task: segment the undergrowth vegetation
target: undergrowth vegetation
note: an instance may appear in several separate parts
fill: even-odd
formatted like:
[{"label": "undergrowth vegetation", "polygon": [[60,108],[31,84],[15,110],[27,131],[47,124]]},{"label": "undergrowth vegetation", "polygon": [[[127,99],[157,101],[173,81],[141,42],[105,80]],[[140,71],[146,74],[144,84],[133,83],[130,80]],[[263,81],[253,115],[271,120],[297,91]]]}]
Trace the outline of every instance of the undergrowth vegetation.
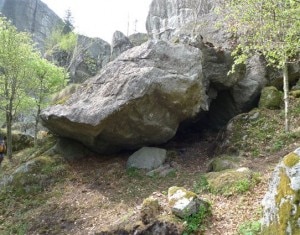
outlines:
[{"label": "undergrowth vegetation", "polygon": [[229,135],[225,137],[227,139],[227,143],[222,150],[226,149],[228,152],[241,151],[247,156],[259,157],[278,152],[291,143],[300,141],[300,131],[299,127],[300,119],[300,99],[291,97],[290,106],[290,116],[291,132],[284,132],[284,112],[281,110],[255,109],[248,113],[240,114],[233,119],[229,125]]}]

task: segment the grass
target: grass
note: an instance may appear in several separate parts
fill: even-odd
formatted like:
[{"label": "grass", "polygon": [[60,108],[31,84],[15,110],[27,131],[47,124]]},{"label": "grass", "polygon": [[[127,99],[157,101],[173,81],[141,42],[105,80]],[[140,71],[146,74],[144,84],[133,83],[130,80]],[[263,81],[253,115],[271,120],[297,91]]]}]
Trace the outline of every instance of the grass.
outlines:
[{"label": "grass", "polygon": [[[234,149],[239,150],[243,150],[245,154],[254,157],[258,157],[267,155],[271,153],[275,153],[285,148],[290,143],[300,141],[300,132],[299,128],[300,118],[300,99],[291,98],[290,107],[290,122],[291,130],[288,134],[284,130],[284,113],[280,110],[255,109],[248,113],[240,114],[232,120],[233,124],[233,129],[227,138],[230,142],[228,146],[230,146],[230,150]],[[251,119],[258,112],[258,118]],[[220,150],[224,152],[224,149]]]},{"label": "grass", "polygon": [[196,234],[194,233],[197,232],[204,231],[206,227],[206,221],[211,214],[211,209],[209,204],[205,205],[200,205],[199,209],[197,213],[184,218],[185,224],[185,228],[183,234],[184,235]]},{"label": "grass", "polygon": [[238,231],[239,235],[258,235],[261,230],[261,225],[260,221],[246,221],[239,226]]},{"label": "grass", "polygon": [[199,179],[198,180],[194,182],[193,187],[193,191],[198,194],[202,193],[203,192],[208,192],[209,190],[209,185],[206,177],[204,176],[206,175],[200,175]]}]

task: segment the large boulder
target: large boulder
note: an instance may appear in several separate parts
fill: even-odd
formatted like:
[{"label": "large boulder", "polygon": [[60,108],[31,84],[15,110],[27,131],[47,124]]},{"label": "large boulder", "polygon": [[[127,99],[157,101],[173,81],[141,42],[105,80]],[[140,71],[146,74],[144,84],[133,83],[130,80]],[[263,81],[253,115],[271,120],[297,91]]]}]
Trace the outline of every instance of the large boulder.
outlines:
[{"label": "large boulder", "polygon": [[262,230],[262,234],[288,234],[286,235],[300,234],[300,203],[299,205],[300,197],[300,147],[293,152],[285,156],[275,169],[269,185],[269,189],[262,202],[263,209]]},{"label": "large boulder", "polygon": [[43,110],[41,117],[45,126],[58,135],[77,140],[97,152],[114,152],[124,149],[132,149],[144,146],[163,143],[172,138],[176,133],[179,123],[194,116],[202,110],[208,110],[206,87],[203,80],[201,62],[201,53],[199,49],[185,45],[177,45],[161,41],[150,41],[142,45],[128,50],[111,62],[96,76],[88,80],[63,104],[53,106]]}]

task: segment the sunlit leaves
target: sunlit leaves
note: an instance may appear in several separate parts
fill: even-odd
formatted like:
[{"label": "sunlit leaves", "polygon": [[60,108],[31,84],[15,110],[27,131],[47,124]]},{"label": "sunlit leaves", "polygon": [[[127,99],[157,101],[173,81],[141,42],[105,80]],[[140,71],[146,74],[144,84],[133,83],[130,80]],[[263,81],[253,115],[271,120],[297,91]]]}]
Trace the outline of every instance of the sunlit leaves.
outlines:
[{"label": "sunlit leaves", "polygon": [[245,55],[250,56],[254,53],[258,52],[264,55],[270,65],[283,68],[285,62],[292,61],[299,56],[300,50],[300,1],[294,0],[226,0],[226,18],[228,29],[237,39],[238,47],[233,55],[237,64],[245,62]]}]

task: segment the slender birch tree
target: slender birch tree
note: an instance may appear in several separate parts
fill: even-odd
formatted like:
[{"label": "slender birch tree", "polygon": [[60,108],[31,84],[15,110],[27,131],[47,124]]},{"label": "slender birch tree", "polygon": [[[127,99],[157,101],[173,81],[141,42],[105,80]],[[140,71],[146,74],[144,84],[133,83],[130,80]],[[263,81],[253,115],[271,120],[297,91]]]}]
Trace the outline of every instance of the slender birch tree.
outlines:
[{"label": "slender birch tree", "polygon": [[270,66],[274,66],[282,70],[285,111],[285,131],[289,132],[289,101],[288,94],[289,90],[288,75],[288,64],[291,63],[299,62],[300,48],[300,0],[224,0],[221,11],[226,16],[225,19],[228,27],[228,31],[232,33],[237,39],[237,46],[233,53],[235,61],[234,66],[238,64],[245,63],[247,59],[255,53],[259,53],[263,55]]},{"label": "slender birch tree", "polygon": [[26,96],[25,89],[30,80],[31,69],[29,64],[34,57],[35,51],[33,47],[33,43],[27,34],[18,32],[15,27],[10,24],[5,18],[0,18],[0,99],[1,97],[0,105],[0,109],[5,113],[7,134],[7,156],[12,159],[12,127],[13,121]]},{"label": "slender birch tree", "polygon": [[35,100],[35,106],[31,106],[31,108],[36,107],[39,112],[45,102],[47,96],[58,89],[58,84],[64,83],[64,78],[65,72],[61,69],[51,64],[47,61],[41,58],[40,54],[35,50],[33,41],[31,39],[30,35],[20,32],[9,22],[4,18],[0,16],[0,109],[5,115],[6,128],[7,146],[7,154],[8,158],[12,159],[12,147],[13,143],[12,138],[12,125],[17,115],[24,110],[26,106],[30,106],[32,100]]}]

